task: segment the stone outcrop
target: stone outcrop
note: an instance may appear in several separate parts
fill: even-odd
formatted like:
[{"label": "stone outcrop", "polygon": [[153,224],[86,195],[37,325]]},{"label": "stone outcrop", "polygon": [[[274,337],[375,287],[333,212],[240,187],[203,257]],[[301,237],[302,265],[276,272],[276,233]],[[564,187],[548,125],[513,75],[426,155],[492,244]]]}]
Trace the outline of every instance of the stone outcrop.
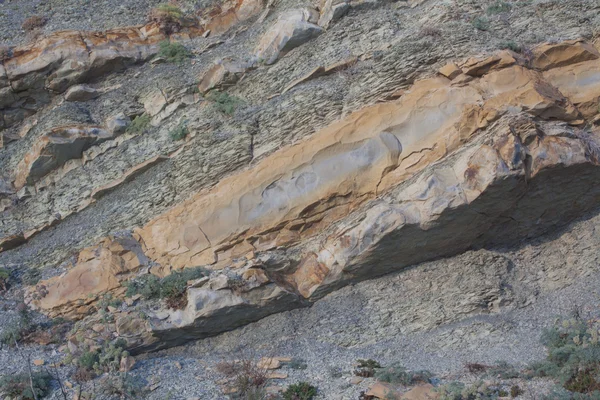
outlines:
[{"label": "stone outcrop", "polygon": [[17,167],[15,183],[15,188],[20,189],[27,184],[34,183],[51,171],[62,165],[69,160],[81,157],[84,150],[105,140],[112,138],[112,135],[101,127],[77,126],[66,126],[52,129],[50,133],[41,137]]},{"label": "stone outcrop", "polygon": [[[516,55],[506,51],[485,58],[472,58],[439,72],[442,76],[417,81],[396,100],[367,107],[297,143],[273,152],[245,170],[233,174],[137,229],[131,240],[137,249],[132,267],[122,257],[134,258],[130,253],[103,252],[111,261],[97,264],[86,255],[63,278],[43,282],[29,293],[29,304],[51,315],[84,316],[94,304],[94,299],[84,302],[75,294],[67,296],[65,291],[88,274],[104,276],[102,285],[92,281],[85,289],[97,298],[104,292],[120,295],[122,278],[140,269],[163,277],[175,269],[204,265],[213,271],[209,279],[189,284],[186,309],[180,310],[147,310],[148,319],[125,314],[140,331],[127,334],[131,347],[137,351],[166,347],[229,330],[278,311],[306,306],[341,286],[401,269],[413,264],[459,253],[473,247],[512,242],[539,235],[596,207],[600,198],[600,139],[597,128],[589,128],[599,112],[590,106],[600,95],[600,86],[595,84],[600,68],[597,59],[559,56],[563,44],[546,45],[538,57],[572,60],[577,64],[556,63],[537,71]],[[588,48],[581,42],[572,42],[569,46]]]},{"label": "stone outcrop", "polygon": [[318,14],[315,10],[306,8],[293,10],[281,15],[274,25],[263,35],[255,51],[255,56],[259,62],[263,62],[267,64],[272,64],[277,61],[281,54],[288,52],[294,48],[299,46],[311,39],[316,37],[323,32],[323,28],[317,25],[318,19]]},{"label": "stone outcrop", "polygon": [[[131,65],[146,61],[158,52],[158,43],[165,40],[186,40],[203,35],[207,31],[223,33],[237,23],[253,16],[262,10],[262,2],[254,0],[238,1],[227,1],[225,6],[213,11],[210,20],[189,25],[180,31],[169,35],[163,31],[158,23],[152,22],[142,26],[119,28],[101,32],[59,31],[51,34],[33,43],[12,49],[10,57],[0,62],[0,130],[21,121],[49,103],[54,94],[64,92],[71,86],[94,79],[111,72],[122,70]],[[65,93],[68,100],[83,96],[79,89],[79,96],[73,92]]]}]

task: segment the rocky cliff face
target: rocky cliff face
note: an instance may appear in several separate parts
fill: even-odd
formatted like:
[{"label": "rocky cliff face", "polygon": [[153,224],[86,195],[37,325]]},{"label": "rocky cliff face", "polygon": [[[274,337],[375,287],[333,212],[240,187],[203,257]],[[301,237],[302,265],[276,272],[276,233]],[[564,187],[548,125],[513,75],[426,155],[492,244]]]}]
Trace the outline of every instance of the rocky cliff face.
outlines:
[{"label": "rocky cliff face", "polygon": [[[478,5],[441,1],[345,1],[301,2],[243,0],[227,2],[172,30],[157,22],[99,32],[61,31],[11,49],[0,65],[0,162],[3,168],[0,183],[0,264],[14,271],[37,270],[44,279],[25,288],[27,306],[51,317],[65,317],[81,321],[70,342],[73,347],[122,336],[134,352],[154,350],[216,335],[282,311],[307,307],[342,287],[402,270],[413,265],[478,249],[517,244],[547,233],[597,209],[600,202],[600,55],[597,34],[599,4],[591,0],[568,5],[558,2],[515,3],[498,14]],[[205,267],[208,276],[189,282],[182,308],[171,308],[160,302],[135,300],[111,311],[114,318],[100,331],[92,329],[99,321],[95,312],[106,295],[123,299],[128,283],[148,274],[161,278],[191,267]],[[159,51],[159,42],[184,43],[192,52],[181,64],[171,64]],[[561,38],[550,26],[563,28]]]}]

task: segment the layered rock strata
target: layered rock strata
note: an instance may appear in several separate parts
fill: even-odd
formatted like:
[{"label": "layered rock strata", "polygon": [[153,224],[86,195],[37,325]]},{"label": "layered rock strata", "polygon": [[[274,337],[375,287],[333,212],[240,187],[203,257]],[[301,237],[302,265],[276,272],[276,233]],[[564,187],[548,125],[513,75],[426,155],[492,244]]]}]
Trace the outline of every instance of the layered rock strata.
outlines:
[{"label": "layered rock strata", "polygon": [[[531,62],[507,51],[488,57],[466,60],[443,68],[437,77],[421,80],[403,92],[398,100],[367,107],[293,145],[280,149],[241,172],[235,173],[136,230],[128,242],[136,251],[113,251],[115,237],[82,252],[104,254],[111,262],[99,263],[80,255],[78,264],[59,278],[44,281],[29,291],[30,304],[48,314],[82,318],[104,293],[122,294],[122,281],[138,270],[164,276],[177,269],[204,265],[213,271],[210,278],[190,283],[185,310],[120,310],[113,329],[139,351],[171,346],[231,329],[277,311],[305,306],[343,285],[401,269],[416,263],[458,253],[470,248],[510,242],[541,234],[596,207],[600,199],[599,132],[595,124],[600,93],[600,63],[597,50],[582,40],[536,47]],[[103,276],[108,285],[80,278],[88,274]]]}]

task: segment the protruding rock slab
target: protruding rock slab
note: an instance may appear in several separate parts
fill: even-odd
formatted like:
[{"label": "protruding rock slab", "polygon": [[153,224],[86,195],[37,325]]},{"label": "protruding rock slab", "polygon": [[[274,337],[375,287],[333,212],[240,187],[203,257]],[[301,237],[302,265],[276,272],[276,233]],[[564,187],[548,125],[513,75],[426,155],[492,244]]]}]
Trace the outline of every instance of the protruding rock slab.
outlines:
[{"label": "protruding rock slab", "polygon": [[316,11],[309,9],[298,9],[291,10],[280,16],[276,23],[264,34],[258,46],[254,52],[259,62],[264,62],[267,64],[271,64],[275,63],[282,53],[285,53],[318,36],[325,30],[316,24],[318,17]]},{"label": "protruding rock slab", "polygon": [[15,182],[15,186],[18,190],[29,183],[33,183],[41,178],[54,169],[62,165],[67,161],[76,158],[80,158],[84,150],[95,144],[112,137],[113,136],[102,127],[96,126],[86,126],[75,125],[55,128],[49,133],[38,140],[30,151],[26,154],[17,167]]}]

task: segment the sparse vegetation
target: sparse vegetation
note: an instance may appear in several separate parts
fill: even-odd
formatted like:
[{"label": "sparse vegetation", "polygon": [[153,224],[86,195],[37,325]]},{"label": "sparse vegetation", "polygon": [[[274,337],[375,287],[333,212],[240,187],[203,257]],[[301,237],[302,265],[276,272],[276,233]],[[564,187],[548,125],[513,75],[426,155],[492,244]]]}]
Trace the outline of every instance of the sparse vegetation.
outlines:
[{"label": "sparse vegetation", "polygon": [[488,15],[492,15],[510,11],[512,7],[509,3],[502,1],[497,1],[491,5],[487,8],[486,12]]},{"label": "sparse vegetation", "polygon": [[143,381],[127,373],[117,373],[108,375],[105,380],[101,381],[99,389],[100,392],[106,395],[115,396],[126,399],[137,399],[144,398],[147,393],[147,390]]},{"label": "sparse vegetation", "polygon": [[489,22],[486,18],[482,17],[476,17],[472,22],[473,28],[474,26],[477,30],[484,31],[488,31],[490,26]]},{"label": "sparse vegetation", "polygon": [[16,320],[8,324],[4,329],[0,338],[0,343],[5,345],[14,346],[18,343],[33,330],[34,327],[32,323],[31,318],[26,306],[23,304],[18,306],[18,315]]},{"label": "sparse vegetation", "polygon": [[126,130],[127,133],[134,134],[140,134],[144,133],[147,129],[149,125],[151,120],[150,116],[144,113],[144,114],[135,117],[129,125]]},{"label": "sparse vegetation", "polygon": [[126,283],[127,289],[126,296],[130,297],[139,294],[145,299],[164,299],[169,307],[177,309],[184,308],[187,304],[187,299],[185,295],[187,288],[187,282],[193,280],[201,278],[208,275],[207,270],[200,267],[184,269],[180,271],[175,271],[162,279],[152,274],[143,275]]},{"label": "sparse vegetation", "polygon": [[102,347],[95,349],[87,349],[77,356],[72,358],[77,367],[78,367],[74,374],[74,380],[81,382],[92,379],[97,375],[105,373],[114,373],[119,372],[121,359],[130,355],[125,349],[127,342],[121,338],[115,341],[105,343]]},{"label": "sparse vegetation", "polygon": [[283,398],[286,400],[312,400],[317,394],[317,388],[306,382],[300,382],[295,384],[290,385],[283,394]]},{"label": "sparse vegetation", "polygon": [[16,374],[3,376],[0,380],[0,392],[9,397],[10,398],[22,400],[31,400],[43,398],[50,392],[50,383],[52,380],[52,376],[46,372],[39,372],[37,373],[32,373],[31,376],[27,373]]},{"label": "sparse vegetation", "polygon": [[12,54],[10,47],[6,46],[0,46],[0,62],[4,61],[11,57],[11,52]]},{"label": "sparse vegetation", "polygon": [[382,368],[379,362],[371,359],[364,360],[360,358],[357,362],[357,366],[354,370],[354,375],[362,377],[372,377],[376,374],[376,369]]},{"label": "sparse vegetation", "polygon": [[38,29],[44,26],[47,22],[47,18],[40,16],[35,15],[37,16],[32,16],[26,19],[25,20],[22,25],[22,29],[26,31],[26,32],[30,32],[36,29]]},{"label": "sparse vegetation", "polygon": [[580,319],[569,319],[556,324],[554,327],[544,330],[541,339],[542,343],[547,347],[548,354],[546,360],[534,363],[528,368],[529,376],[550,377],[556,379],[561,386],[570,392],[579,393],[600,397],[600,383],[598,377],[600,373],[600,323],[596,321],[584,321]]},{"label": "sparse vegetation", "polygon": [[231,362],[222,362],[217,365],[217,370],[226,377],[232,380],[237,398],[248,400],[259,400],[264,399],[266,395],[265,388],[267,381],[267,370],[260,367],[250,359]]},{"label": "sparse vegetation", "polygon": [[207,95],[207,99],[212,102],[215,109],[220,112],[229,116],[233,115],[238,107],[243,104],[242,100],[225,92],[214,90]]},{"label": "sparse vegetation", "polygon": [[148,16],[149,21],[154,22],[159,25],[159,27],[164,33],[169,34],[179,31],[184,24],[184,14],[180,8],[172,4],[163,3],[152,9]]},{"label": "sparse vegetation", "polygon": [[171,42],[166,40],[159,43],[159,49],[158,56],[164,59],[168,62],[173,63],[182,63],[191,57],[192,53],[184,46],[180,43],[176,42]]},{"label": "sparse vegetation", "polygon": [[419,33],[419,36],[424,37],[440,37],[442,36],[442,32],[439,28],[431,27],[422,27]]},{"label": "sparse vegetation", "polygon": [[186,121],[182,121],[170,132],[170,136],[173,141],[178,141],[184,139],[188,134],[189,132]]},{"label": "sparse vegetation", "polygon": [[503,379],[509,379],[518,378],[520,375],[519,371],[512,365],[504,361],[499,361],[493,366],[489,367],[487,372],[491,377]]},{"label": "sparse vegetation", "polygon": [[417,371],[408,371],[405,367],[398,363],[395,363],[387,367],[378,369],[374,375],[379,381],[397,384],[401,384],[407,386],[415,384],[419,382],[429,382],[429,379],[434,375],[430,372],[425,370]]},{"label": "sparse vegetation", "polygon": [[481,400],[494,400],[500,397],[505,397],[509,394],[499,386],[488,384],[482,381],[480,381],[468,386],[460,382],[452,382],[439,386],[436,390],[439,394],[438,400],[472,400],[476,399]]},{"label": "sparse vegetation", "polygon": [[502,49],[508,49],[515,52],[520,53],[522,50],[521,46],[519,45],[515,42],[511,40],[512,41],[504,41],[499,44],[499,48]]},{"label": "sparse vegetation", "polygon": [[0,268],[0,292],[5,291],[7,290],[9,285],[10,271],[4,268]]}]

